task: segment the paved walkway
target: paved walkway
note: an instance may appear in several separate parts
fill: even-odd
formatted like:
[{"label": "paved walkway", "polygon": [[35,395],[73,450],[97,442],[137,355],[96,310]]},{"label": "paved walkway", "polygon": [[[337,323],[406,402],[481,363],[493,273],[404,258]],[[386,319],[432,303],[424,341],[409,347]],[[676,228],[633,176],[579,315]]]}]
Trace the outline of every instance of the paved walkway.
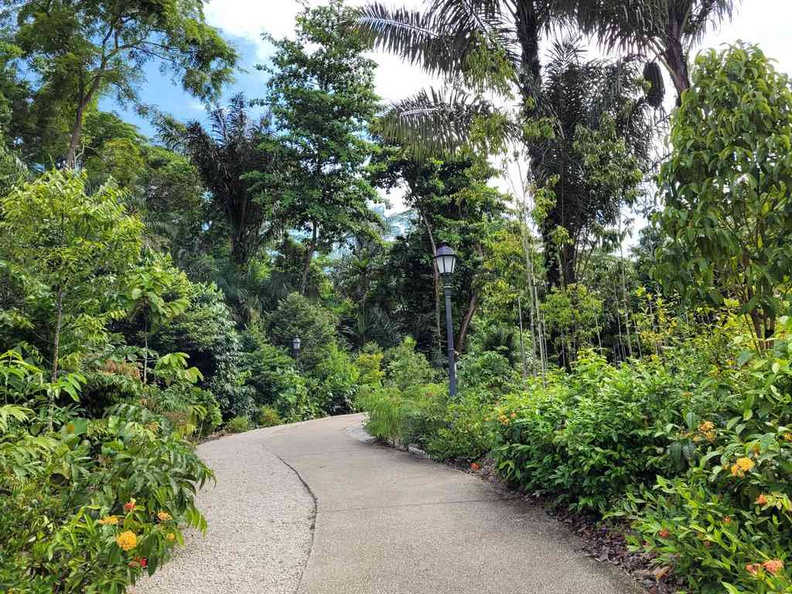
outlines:
[{"label": "paved walkway", "polygon": [[[229,450],[224,462],[229,468],[215,467],[218,473],[218,490],[229,477],[254,473],[245,491],[236,493],[246,506],[252,491],[264,506],[273,481],[283,481],[281,475],[256,474],[250,467],[265,447],[295,470],[316,499],[316,522],[311,550],[296,591],[300,594],[633,594],[643,593],[628,576],[609,566],[597,563],[581,552],[582,542],[541,510],[474,477],[406,453],[361,442],[350,435],[364,418],[360,415],[326,419],[246,433],[201,446],[201,456],[208,450]],[[162,572],[172,589],[145,589],[146,594],[221,592],[258,593],[282,592],[263,582],[260,586],[206,590],[178,589],[172,575],[207,571],[189,550]],[[271,524],[261,517],[256,532],[264,540]],[[295,502],[305,497],[304,491],[294,489]],[[211,527],[216,509],[206,510]],[[235,535],[251,529],[250,525],[237,527]],[[244,572],[244,563],[235,562],[236,572]],[[212,547],[222,560],[224,553],[217,547]],[[206,540],[219,537],[210,532]],[[158,581],[156,574],[147,586]],[[241,550],[231,554],[245,556]]]}]

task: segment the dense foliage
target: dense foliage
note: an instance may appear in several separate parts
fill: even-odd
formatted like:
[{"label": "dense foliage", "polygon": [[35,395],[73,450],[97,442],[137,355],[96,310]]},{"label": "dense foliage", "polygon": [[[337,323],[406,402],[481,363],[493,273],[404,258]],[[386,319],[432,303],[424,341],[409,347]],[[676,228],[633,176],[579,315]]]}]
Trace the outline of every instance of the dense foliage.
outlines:
[{"label": "dense foliage", "polygon": [[[707,27],[732,14],[732,1],[643,2],[571,1],[430,0],[422,12],[378,5],[356,10],[336,0],[300,12],[292,38],[274,39],[259,91],[217,102],[238,56],[204,18],[202,0],[37,2],[17,0],[0,9],[0,497],[0,591],[123,593],[145,571],[151,573],[169,558],[185,527],[205,527],[193,495],[212,475],[195,453],[194,444],[218,430],[230,433],[365,409],[370,433],[399,447],[421,449],[436,459],[489,467],[512,486],[622,531],[632,547],[678,592],[791,592],[788,551],[792,545],[790,377],[790,143],[792,86],[757,47],[745,44],[701,54],[690,69],[688,52]],[[427,90],[388,108],[375,94],[374,48],[389,50],[438,77],[446,90]],[[206,117],[184,123],[143,101],[141,67],[156,62],[188,93],[207,102]],[[443,287],[451,287],[459,394],[448,395]],[[158,135],[152,140],[100,104],[112,94],[150,119]],[[442,241],[454,247],[459,258],[453,279],[441,279],[431,257]],[[591,60],[570,28],[595,35],[609,55]],[[662,117],[665,88],[659,62],[669,71],[678,103],[670,118]],[[627,248],[636,213],[652,219],[629,254]],[[656,166],[653,153],[667,131],[670,149]],[[388,196],[404,208],[396,215],[381,206]]]}]

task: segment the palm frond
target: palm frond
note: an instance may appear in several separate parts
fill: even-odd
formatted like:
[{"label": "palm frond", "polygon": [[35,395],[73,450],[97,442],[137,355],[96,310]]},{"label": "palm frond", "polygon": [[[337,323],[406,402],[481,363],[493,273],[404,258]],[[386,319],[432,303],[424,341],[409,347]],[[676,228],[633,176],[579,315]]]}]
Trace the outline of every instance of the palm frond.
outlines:
[{"label": "palm frond", "polygon": [[477,53],[506,51],[507,47],[502,34],[506,29],[503,25],[499,2],[495,0],[437,0],[424,12],[401,8],[392,9],[380,3],[369,4],[362,9],[358,21],[358,26],[367,36],[375,48],[400,56],[407,62],[420,67],[430,74],[447,78],[456,76],[489,74],[471,72],[471,57]]},{"label": "palm frond", "polygon": [[[378,123],[380,132],[385,139],[400,144],[417,157],[433,154],[446,155],[455,153],[463,147],[470,146],[473,141],[474,124],[478,121],[488,119],[501,123],[500,138],[490,138],[494,143],[515,132],[507,116],[487,100],[458,89],[443,91],[430,88],[422,90],[411,97],[394,104],[381,117]],[[498,130],[493,129],[496,137]]]}]

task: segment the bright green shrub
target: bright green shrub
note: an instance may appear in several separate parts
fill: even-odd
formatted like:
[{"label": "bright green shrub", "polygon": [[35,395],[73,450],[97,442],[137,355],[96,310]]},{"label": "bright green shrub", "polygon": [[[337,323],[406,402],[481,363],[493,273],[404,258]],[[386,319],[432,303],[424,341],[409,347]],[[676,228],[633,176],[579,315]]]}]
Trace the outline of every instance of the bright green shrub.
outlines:
[{"label": "bright green shrub", "polygon": [[[712,373],[720,384],[725,385],[738,397],[728,401],[729,408],[717,415],[695,418],[688,426],[674,427],[695,451],[693,464],[684,476],[671,479],[658,477],[656,484],[629,498],[623,513],[632,518],[637,535],[633,541],[634,546],[657,556],[657,562],[669,565],[696,591],[718,591],[722,585],[732,592],[756,592],[761,594],[792,591],[789,552],[792,548],[792,506],[789,489],[792,479],[792,344],[790,321],[783,317],[774,350],[758,355],[747,349],[731,366]],[[788,566],[780,570],[779,561]]]},{"label": "bright green shrub", "polygon": [[227,422],[225,426],[226,431],[230,433],[240,433],[248,431],[251,429],[250,422],[247,417],[234,417]]},{"label": "bright green shrub", "polygon": [[354,361],[359,373],[358,384],[364,389],[371,389],[381,387],[385,375],[382,369],[383,353],[377,350],[371,351],[364,348],[364,351],[358,354]]},{"label": "bright green shrub", "polygon": [[326,414],[335,415],[348,413],[354,410],[354,403],[359,385],[360,373],[348,354],[333,342],[321,351],[321,358],[309,374],[313,384],[312,394],[321,410]]},{"label": "bright green shrub", "polygon": [[279,415],[277,410],[270,406],[260,406],[257,418],[257,425],[260,427],[270,427],[282,424],[283,422]]},{"label": "bright green shrub", "polygon": [[310,370],[321,360],[324,350],[331,344],[336,342],[336,333],[337,319],[331,312],[297,293],[292,293],[280,302],[277,309],[269,315],[268,333],[274,344],[286,349],[291,349],[293,337],[299,337],[301,341],[301,363],[304,369]]},{"label": "bright green shrub", "polygon": [[670,448],[676,439],[672,424],[682,424],[685,416],[712,399],[704,397],[696,400],[690,398],[700,377],[680,375],[657,361],[645,361],[614,367],[596,354],[582,354],[572,373],[550,377],[546,389],[538,380],[523,394],[507,397],[496,411],[497,438],[495,452],[499,470],[504,477],[528,491],[550,494],[576,508],[606,511],[613,502],[636,486],[650,484],[658,473],[672,474],[681,469],[673,464]]},{"label": "bright green shrub", "polygon": [[435,434],[442,417],[444,409],[445,387],[436,383],[409,387],[407,390],[401,390],[395,386],[388,386],[367,392],[360,399],[361,407],[369,413],[366,428],[371,435],[406,447],[412,445],[425,449],[428,437]]},{"label": "bright green shrub", "polygon": [[402,389],[434,382],[437,378],[437,373],[422,354],[416,352],[416,341],[410,337],[406,337],[398,346],[384,352],[383,362],[386,372],[386,383]]},{"label": "bright green shrub", "polygon": [[[194,505],[195,489],[212,476],[188,442],[178,437],[170,420],[143,407],[129,404],[114,406],[103,419],[93,420],[80,417],[73,410],[49,406],[43,394],[53,387],[43,381],[43,372],[10,353],[0,358],[3,399],[21,402],[0,407],[0,590],[42,594],[54,592],[120,594],[146,570],[151,574],[182,540],[181,525],[205,528],[205,521]],[[78,377],[62,378],[62,386],[80,387]]]}]

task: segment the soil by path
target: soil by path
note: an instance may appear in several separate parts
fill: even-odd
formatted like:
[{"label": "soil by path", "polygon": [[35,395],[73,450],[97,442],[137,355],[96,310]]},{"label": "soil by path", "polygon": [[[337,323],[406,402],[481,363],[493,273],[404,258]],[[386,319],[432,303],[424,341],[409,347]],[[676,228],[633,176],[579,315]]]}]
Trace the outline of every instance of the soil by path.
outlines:
[{"label": "soil by path", "polygon": [[[200,501],[211,525],[206,537],[193,538],[178,559],[138,590],[138,594],[224,593],[377,594],[639,594],[643,592],[630,577],[613,567],[598,563],[584,553],[584,544],[568,528],[512,494],[460,471],[405,453],[355,440],[349,430],[360,426],[363,415],[350,415],[251,432],[201,446],[200,453],[218,473],[218,485],[209,501],[203,493]],[[298,562],[299,554],[307,555],[312,502],[301,479],[316,498],[316,525],[309,557]],[[290,576],[277,582],[276,566]]]}]

